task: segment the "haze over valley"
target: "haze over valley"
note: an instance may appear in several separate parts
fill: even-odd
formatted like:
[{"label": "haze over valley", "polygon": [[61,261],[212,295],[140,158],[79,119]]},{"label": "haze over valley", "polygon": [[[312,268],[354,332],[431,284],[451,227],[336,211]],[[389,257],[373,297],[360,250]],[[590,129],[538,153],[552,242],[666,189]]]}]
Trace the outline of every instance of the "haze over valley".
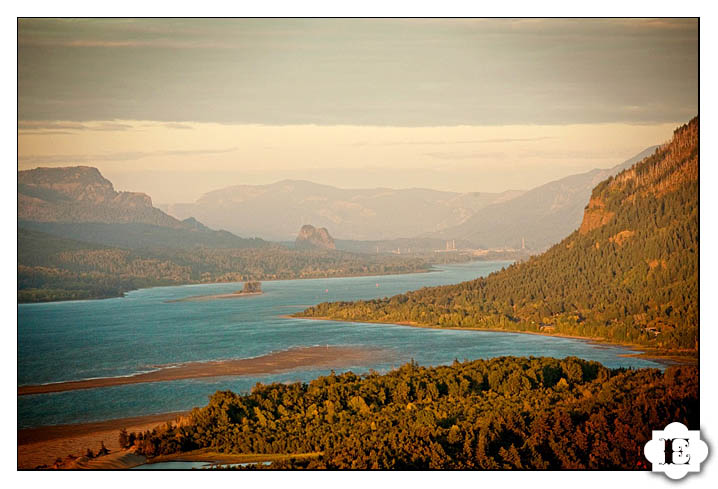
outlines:
[{"label": "haze over valley", "polygon": [[444,192],[427,189],[342,189],[305,181],[288,180],[261,186],[233,186],[207,193],[194,203],[163,205],[162,209],[179,219],[194,217],[214,228],[225,229],[242,236],[256,236],[271,240],[286,241],[293,239],[297,228],[305,224],[324,226],[338,239],[360,241],[384,241],[405,238],[435,238],[434,244],[448,240],[459,240],[462,247],[485,248],[521,248],[522,242],[532,250],[541,250],[553,244],[578,227],[593,186],[602,180],[619,172],[653,152],[657,146],[653,146],[611,168],[568,176],[530,190],[510,190],[498,193],[466,193]]}]

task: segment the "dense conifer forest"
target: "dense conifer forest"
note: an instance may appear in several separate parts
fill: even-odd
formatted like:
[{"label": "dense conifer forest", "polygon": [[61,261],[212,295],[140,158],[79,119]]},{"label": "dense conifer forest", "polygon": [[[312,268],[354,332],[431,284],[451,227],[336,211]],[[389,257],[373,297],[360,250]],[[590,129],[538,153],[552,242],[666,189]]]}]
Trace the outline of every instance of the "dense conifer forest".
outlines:
[{"label": "dense conifer forest", "polygon": [[323,303],[308,309],[297,316],[363,321],[402,323],[440,327],[475,328],[567,334],[654,346],[672,350],[698,351],[698,122],[696,118],[675,131],[673,139],[650,156],[595,188],[579,229],[543,254],[481,279],[453,285],[422,289],[383,299],[352,302]]},{"label": "dense conifer forest", "polygon": [[641,450],[655,428],[666,424],[666,420],[679,421],[696,430],[699,422],[698,379],[696,367],[670,367],[663,373],[655,369],[632,370],[604,368],[601,364],[571,357],[564,359],[503,357],[429,368],[410,363],[385,375],[371,373],[361,376],[349,372],[321,377],[309,383],[257,385],[250,394],[242,395],[218,390],[204,408],[196,408],[178,423],[169,423],[150,432],[126,434],[123,445],[149,457],[180,453],[202,448],[228,453],[295,454],[321,452],[319,458],[287,460],[272,463],[269,468],[392,469],[647,469]]}]

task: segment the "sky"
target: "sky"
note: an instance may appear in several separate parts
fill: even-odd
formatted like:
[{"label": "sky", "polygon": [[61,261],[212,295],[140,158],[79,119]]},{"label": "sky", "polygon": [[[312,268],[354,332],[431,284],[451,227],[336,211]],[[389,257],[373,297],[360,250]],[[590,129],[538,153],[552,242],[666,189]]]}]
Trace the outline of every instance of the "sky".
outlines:
[{"label": "sky", "polygon": [[698,114],[698,22],[694,19],[20,19],[18,26],[18,163],[20,170],[42,166],[94,165],[120,189],[147,192],[156,203],[191,202],[207,191],[235,184],[263,184],[285,179],[303,179],[343,187],[423,187],[462,192],[527,189],[567,175],[616,165],[649,146],[669,140],[674,128]]}]

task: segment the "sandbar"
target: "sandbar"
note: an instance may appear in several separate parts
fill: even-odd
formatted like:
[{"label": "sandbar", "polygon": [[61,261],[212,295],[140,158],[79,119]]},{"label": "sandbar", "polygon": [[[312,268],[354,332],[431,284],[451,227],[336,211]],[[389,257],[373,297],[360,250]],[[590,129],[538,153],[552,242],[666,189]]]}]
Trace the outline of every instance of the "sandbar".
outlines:
[{"label": "sandbar", "polygon": [[110,377],[45,384],[18,386],[18,395],[42,394],[140,383],[172,381],[176,380],[215,377],[257,375],[279,373],[305,367],[340,368],[368,364],[391,357],[391,351],[376,348],[345,346],[328,346],[297,347],[253,358],[200,362],[192,362],[157,366],[157,370],[124,377]]},{"label": "sandbar", "polygon": [[261,291],[257,292],[236,292],[224,294],[207,295],[186,297],[186,298],[177,299],[165,301],[166,303],[185,302],[196,302],[209,301],[219,299],[228,299],[262,295],[264,292]]}]

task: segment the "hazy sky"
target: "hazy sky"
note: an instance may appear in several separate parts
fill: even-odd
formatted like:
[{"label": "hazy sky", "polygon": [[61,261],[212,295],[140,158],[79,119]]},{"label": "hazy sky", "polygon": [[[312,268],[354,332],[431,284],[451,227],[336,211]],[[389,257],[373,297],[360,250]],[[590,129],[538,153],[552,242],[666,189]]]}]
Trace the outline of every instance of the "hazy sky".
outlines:
[{"label": "hazy sky", "polygon": [[231,20],[68,20],[35,19],[19,21],[19,169],[80,164],[96,166],[121,189],[149,192],[155,202],[191,201],[207,190],[238,183],[267,183],[286,178],[301,178],[344,187],[371,186],[407,187],[420,186],[461,191],[500,191],[510,188],[529,188],[572,173],[615,165],[648,146],[668,140],[674,127],[697,114],[698,28],[696,19],[598,20],[537,19]]}]

